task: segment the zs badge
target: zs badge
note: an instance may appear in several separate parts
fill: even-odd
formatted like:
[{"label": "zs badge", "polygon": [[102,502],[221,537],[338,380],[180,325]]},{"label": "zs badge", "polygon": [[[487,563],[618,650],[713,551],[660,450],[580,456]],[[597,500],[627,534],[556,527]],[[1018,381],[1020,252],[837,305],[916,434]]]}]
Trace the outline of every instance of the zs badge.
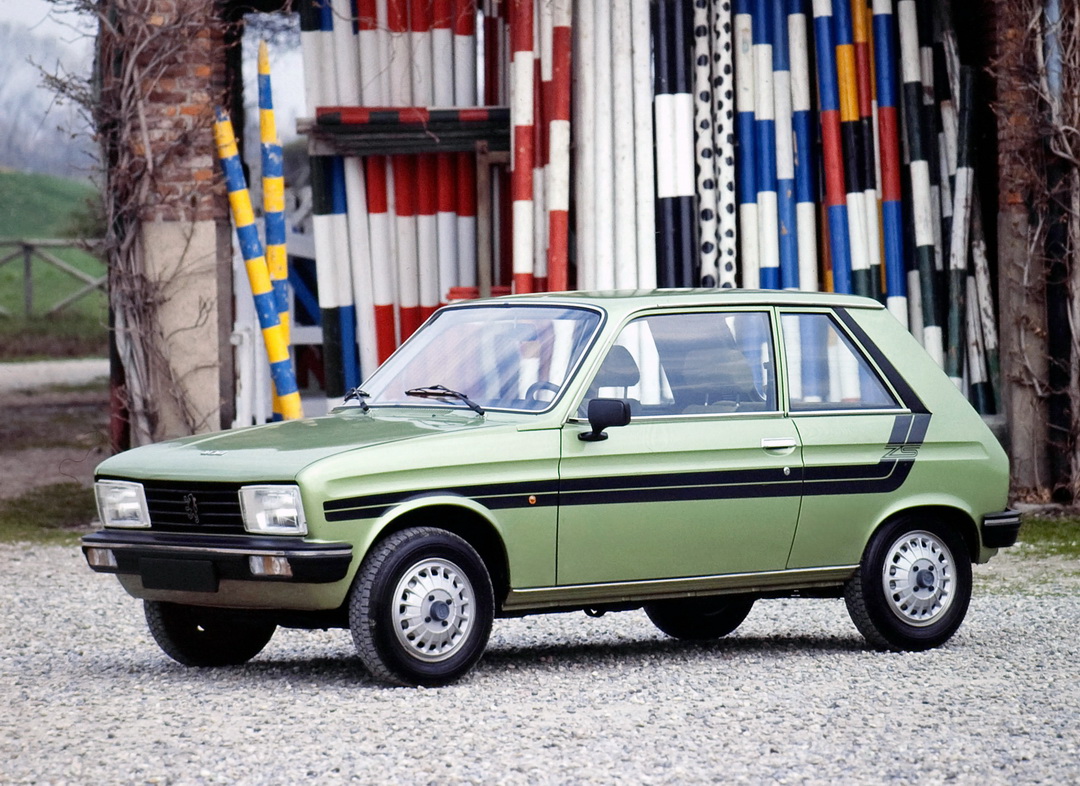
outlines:
[{"label": "zs badge", "polygon": [[901,461],[913,461],[917,458],[920,446],[916,444],[891,444],[886,446],[885,454],[883,458]]}]

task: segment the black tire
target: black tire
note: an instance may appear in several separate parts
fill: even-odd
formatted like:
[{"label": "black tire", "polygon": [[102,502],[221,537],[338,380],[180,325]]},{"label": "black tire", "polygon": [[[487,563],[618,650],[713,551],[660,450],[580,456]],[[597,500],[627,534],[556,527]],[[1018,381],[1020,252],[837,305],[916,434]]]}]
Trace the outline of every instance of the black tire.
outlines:
[{"label": "black tire", "polygon": [[844,596],[849,613],[856,626],[873,648],[894,651],[921,651],[939,646],[952,637],[964,619],[970,602],[972,581],[971,559],[965,540],[955,529],[936,520],[906,516],[885,525],[872,537],[854,577],[846,584]]},{"label": "black tire", "polygon": [[756,597],[752,595],[720,595],[714,596],[667,600],[646,604],[644,608],[646,614],[656,627],[671,637],[684,640],[710,640],[720,638],[734,631],[745,619],[754,605]]},{"label": "black tire", "polygon": [[374,545],[363,561],[348,599],[350,629],[361,660],[375,678],[402,685],[440,686],[453,682],[469,672],[484,653],[494,616],[493,590],[489,574],[479,554],[463,539],[446,531],[422,526],[396,532]]},{"label": "black tire", "polygon": [[173,659],[186,666],[205,667],[240,665],[255,657],[271,639],[276,629],[276,624],[247,618],[241,613],[226,610],[153,601],[144,601],[144,612],[151,635],[162,650]]}]

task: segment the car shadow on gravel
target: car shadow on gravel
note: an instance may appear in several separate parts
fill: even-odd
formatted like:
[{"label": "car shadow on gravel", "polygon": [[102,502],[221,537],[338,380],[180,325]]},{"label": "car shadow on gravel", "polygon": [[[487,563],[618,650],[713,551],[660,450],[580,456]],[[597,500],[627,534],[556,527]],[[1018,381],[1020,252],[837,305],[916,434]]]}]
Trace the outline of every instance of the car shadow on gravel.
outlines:
[{"label": "car shadow on gravel", "polygon": [[594,669],[598,664],[625,667],[654,665],[665,660],[677,661],[692,660],[701,656],[718,657],[754,654],[789,658],[793,653],[809,655],[832,653],[853,653],[866,651],[866,644],[857,634],[850,637],[815,636],[764,637],[752,636],[734,636],[715,641],[699,642],[668,639],[652,639],[622,642],[615,644],[602,642],[521,647],[489,647],[478,667],[479,673],[507,668],[547,670],[555,666],[561,669],[571,668]]},{"label": "car shadow on gravel", "polygon": [[[705,658],[742,657],[748,655],[778,658],[866,652],[866,645],[859,637],[805,636],[773,637],[734,636],[717,641],[699,642],[658,639],[618,642],[589,642],[518,647],[497,645],[488,649],[467,682],[494,677],[509,670],[517,674],[575,671],[589,672],[601,668],[628,670],[678,664]],[[230,685],[247,688],[255,681],[265,684],[295,684],[298,680],[315,683],[324,688],[378,688],[393,687],[373,680],[357,657],[345,652],[339,657],[288,658],[260,656],[241,666],[200,669],[182,666],[163,656],[133,663],[96,663],[89,666],[96,675],[121,670],[134,679],[151,676],[184,684],[194,679],[209,680],[217,691],[227,690]]]}]

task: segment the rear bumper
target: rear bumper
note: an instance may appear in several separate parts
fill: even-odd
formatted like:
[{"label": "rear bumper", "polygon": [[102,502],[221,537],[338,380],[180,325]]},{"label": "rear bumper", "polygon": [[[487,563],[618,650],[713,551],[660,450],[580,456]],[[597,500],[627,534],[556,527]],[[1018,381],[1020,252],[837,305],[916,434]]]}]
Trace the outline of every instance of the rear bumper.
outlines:
[{"label": "rear bumper", "polygon": [[[92,570],[104,573],[137,575],[147,589],[216,592],[221,580],[323,584],[341,580],[346,576],[352,559],[352,545],[347,543],[306,541],[302,538],[268,537],[197,536],[139,531],[123,532],[104,530],[82,537],[82,549]],[[280,558],[287,561],[290,575],[257,575],[252,573],[251,558]],[[103,552],[112,554],[110,560]]]},{"label": "rear bumper", "polygon": [[1021,513],[1013,510],[1007,510],[1001,512],[984,515],[981,525],[981,535],[984,546],[991,548],[1009,547],[1015,544],[1021,524]]}]

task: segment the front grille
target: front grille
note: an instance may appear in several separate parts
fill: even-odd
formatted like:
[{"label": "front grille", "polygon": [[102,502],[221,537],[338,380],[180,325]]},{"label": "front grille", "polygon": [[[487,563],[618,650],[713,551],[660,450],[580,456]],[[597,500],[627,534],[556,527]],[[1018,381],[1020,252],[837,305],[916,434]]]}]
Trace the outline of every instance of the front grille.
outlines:
[{"label": "front grille", "polygon": [[244,533],[239,496],[239,484],[215,483],[144,481],[144,488],[153,530],[172,532],[193,532],[222,534]]}]

